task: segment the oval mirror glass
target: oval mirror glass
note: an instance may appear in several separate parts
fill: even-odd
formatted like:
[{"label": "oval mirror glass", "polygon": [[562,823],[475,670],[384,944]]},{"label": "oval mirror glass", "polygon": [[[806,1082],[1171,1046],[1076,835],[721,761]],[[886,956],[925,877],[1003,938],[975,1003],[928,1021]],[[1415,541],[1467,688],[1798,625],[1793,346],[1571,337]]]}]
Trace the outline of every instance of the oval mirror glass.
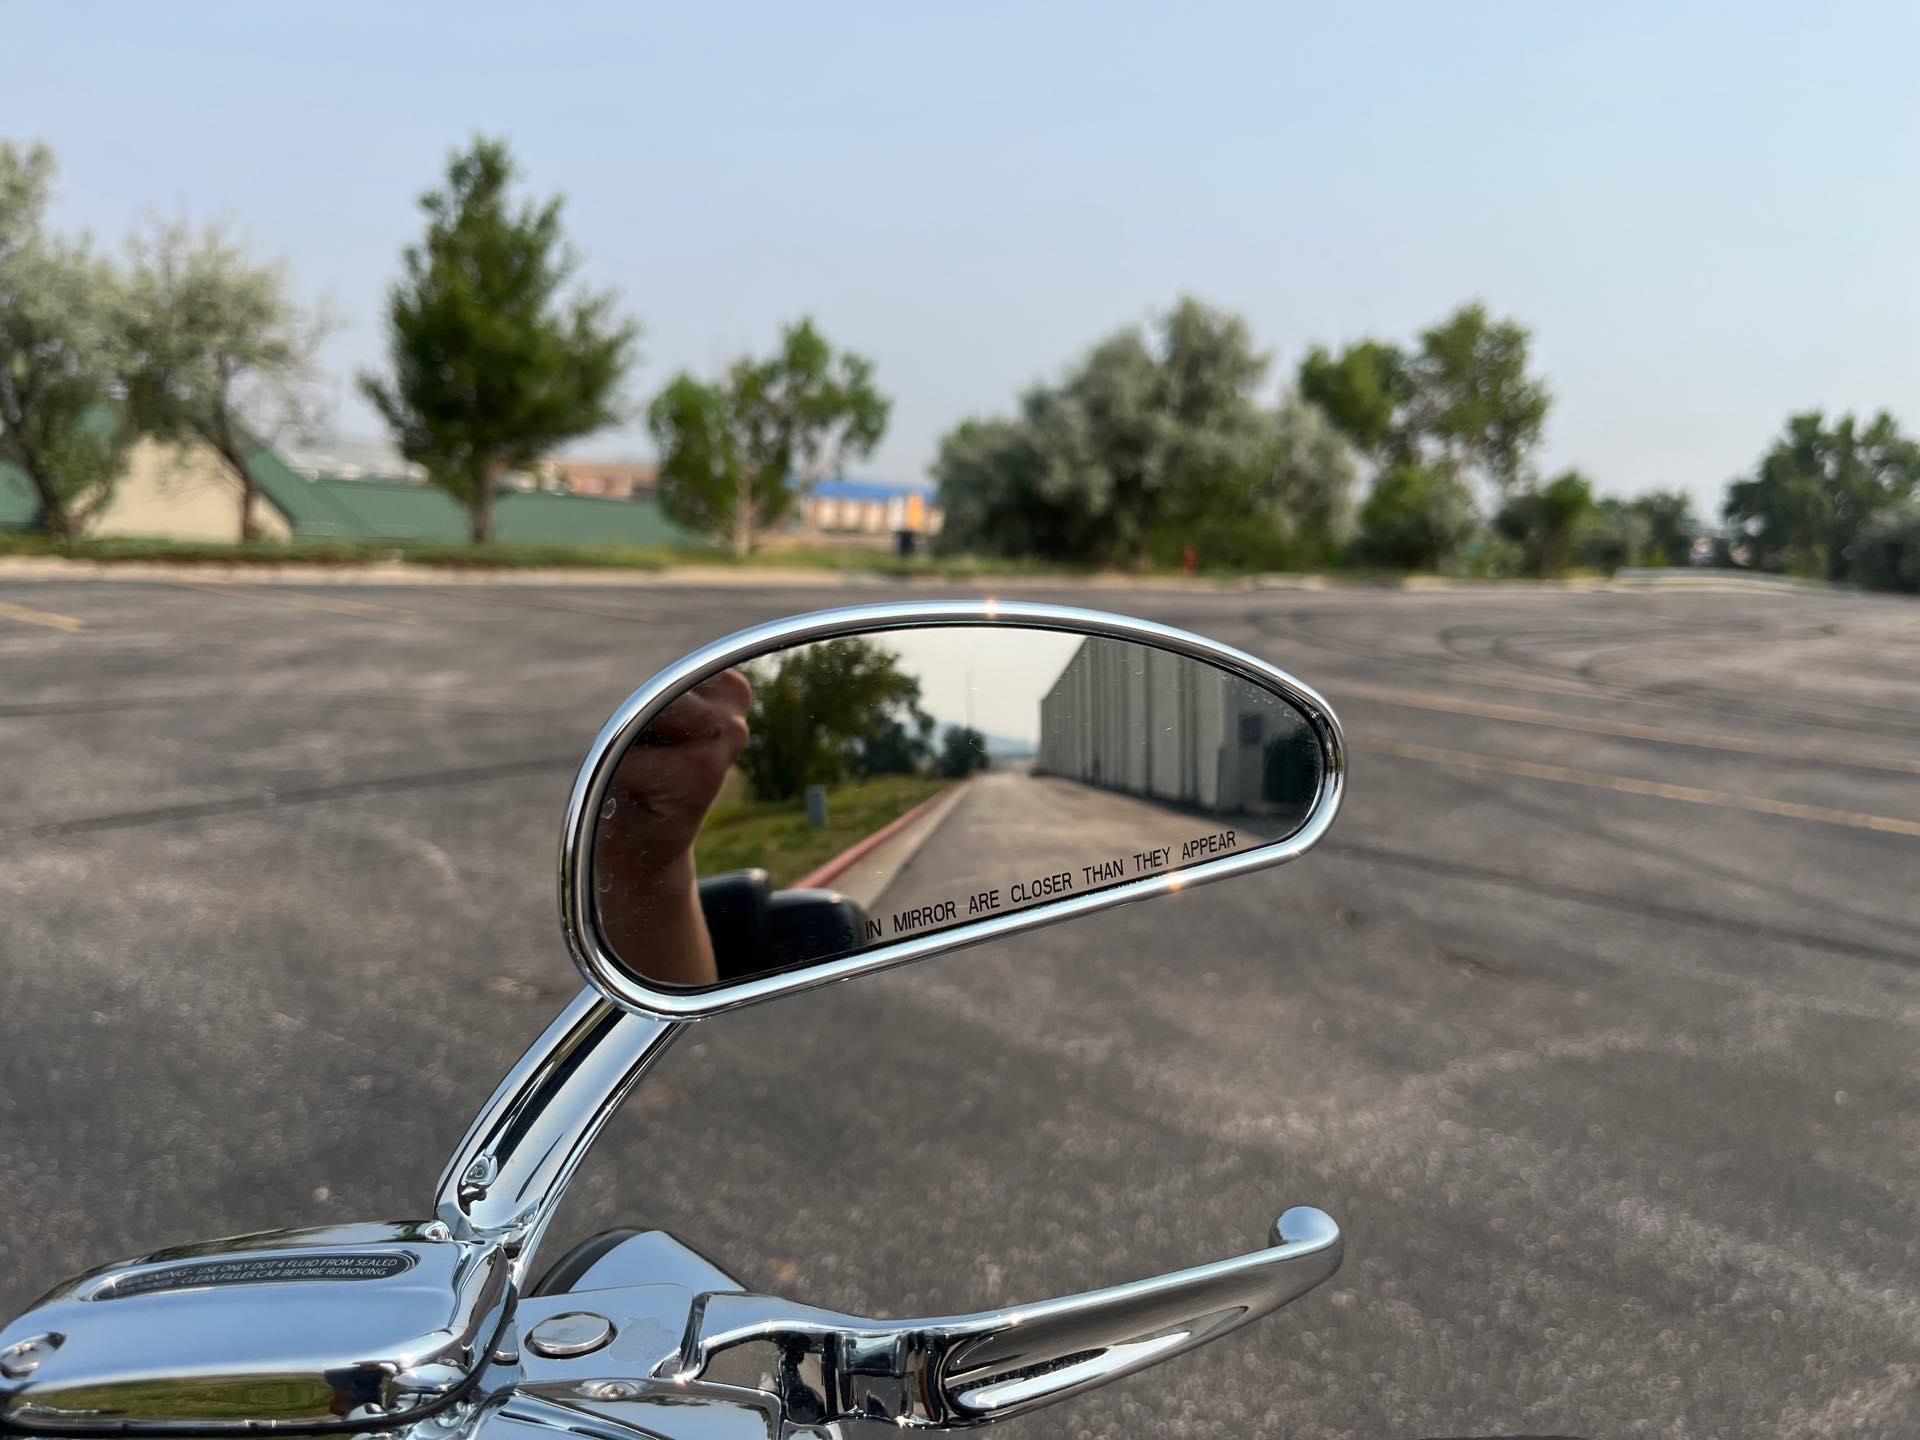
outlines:
[{"label": "oval mirror glass", "polygon": [[820,965],[970,927],[991,934],[996,922],[1112,892],[1114,901],[1208,864],[1279,845],[1300,833],[1328,798],[1332,722],[1278,685],[1133,638],[993,624],[890,628],[798,644],[749,658],[665,698],[616,758],[599,795],[587,872],[596,940],[620,970],[653,991],[701,992]]}]

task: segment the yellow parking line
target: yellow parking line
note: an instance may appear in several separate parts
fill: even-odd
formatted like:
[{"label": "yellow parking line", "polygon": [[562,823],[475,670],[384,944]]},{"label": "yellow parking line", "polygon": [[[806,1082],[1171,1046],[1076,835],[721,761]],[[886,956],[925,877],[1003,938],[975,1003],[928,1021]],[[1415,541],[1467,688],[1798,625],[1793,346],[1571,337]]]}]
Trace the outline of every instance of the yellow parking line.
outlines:
[{"label": "yellow parking line", "polygon": [[1920,821],[1715,790],[1581,770],[1546,763],[1491,756],[1408,743],[1369,741],[1365,749],[1430,763],[1617,792],[1916,838],[1920,838]]},{"label": "yellow parking line", "polygon": [[266,585],[228,585],[205,581],[177,581],[181,587],[217,593],[261,599],[285,605],[360,618],[407,624],[416,623],[418,616],[413,611],[348,598],[279,592]]},{"label": "yellow parking line", "polygon": [[1524,724],[1774,758],[1842,764],[1846,766],[1920,775],[1920,761],[1900,757],[1838,753],[1812,745],[1791,746],[1777,742],[1689,729],[1575,715],[1493,702],[1478,702],[1354,682],[1338,687],[1338,694],[1395,706]]},{"label": "yellow parking line", "polygon": [[78,618],[6,602],[0,602],[0,618],[10,619],[24,623],[40,625],[68,633],[77,632],[83,628],[83,622]]}]

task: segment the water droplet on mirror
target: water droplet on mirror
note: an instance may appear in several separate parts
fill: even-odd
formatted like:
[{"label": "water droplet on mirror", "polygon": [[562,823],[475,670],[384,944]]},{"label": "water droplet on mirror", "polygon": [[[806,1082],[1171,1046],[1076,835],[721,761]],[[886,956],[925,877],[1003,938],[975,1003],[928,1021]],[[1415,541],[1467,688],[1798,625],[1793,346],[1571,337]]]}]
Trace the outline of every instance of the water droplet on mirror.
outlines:
[{"label": "water droplet on mirror", "polygon": [[609,796],[604,801],[600,811],[600,817],[604,820],[611,819],[615,814],[617,807],[617,801],[615,797]]}]

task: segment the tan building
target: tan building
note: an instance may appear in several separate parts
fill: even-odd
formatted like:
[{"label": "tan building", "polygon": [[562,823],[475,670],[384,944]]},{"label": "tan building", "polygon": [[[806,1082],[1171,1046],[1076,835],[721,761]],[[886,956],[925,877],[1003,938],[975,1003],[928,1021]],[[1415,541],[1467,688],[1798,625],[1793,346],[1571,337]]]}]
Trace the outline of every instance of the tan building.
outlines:
[{"label": "tan building", "polygon": [[[107,507],[88,531],[95,536],[163,536],[174,539],[231,542],[239,539],[239,482],[211,449],[201,444],[176,447],[142,439],[133,447]],[[278,508],[255,496],[255,532],[265,539],[284,540],[292,535],[288,519]]]},{"label": "tan building", "polygon": [[651,464],[635,462],[608,462],[559,458],[545,460],[537,467],[537,480],[540,488],[574,495],[614,499],[630,499],[636,496],[651,496],[657,491],[657,468]]},{"label": "tan building", "polygon": [[1104,638],[1084,641],[1041,700],[1034,772],[1219,814],[1286,815],[1303,820],[1323,784],[1317,744],[1300,713],[1233,675],[1153,647]]},{"label": "tan building", "polygon": [[[456,545],[468,542],[470,518],[455,497],[434,486],[406,479],[304,472],[274,447],[263,445],[251,456],[248,467],[257,487],[254,533],[267,541],[340,540]],[[231,544],[239,539],[239,485],[207,446],[168,447],[143,441],[130,451],[107,508],[95,520],[90,534]],[[668,520],[657,500],[645,494],[617,500],[550,492],[531,486],[501,494],[496,510],[497,537],[502,544],[703,548],[704,540]],[[29,479],[15,468],[0,461],[0,531],[32,532],[40,528],[39,504]]]}]

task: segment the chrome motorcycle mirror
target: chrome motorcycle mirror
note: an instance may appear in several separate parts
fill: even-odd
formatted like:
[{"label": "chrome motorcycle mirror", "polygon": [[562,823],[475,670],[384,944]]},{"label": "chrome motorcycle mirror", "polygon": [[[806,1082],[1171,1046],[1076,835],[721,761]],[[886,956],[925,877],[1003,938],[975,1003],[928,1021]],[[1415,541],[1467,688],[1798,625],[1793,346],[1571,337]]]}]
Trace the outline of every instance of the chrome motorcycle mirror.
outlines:
[{"label": "chrome motorcycle mirror", "polygon": [[589,983],[621,1006],[666,1018],[691,1018],[955,950],[1033,927],[1286,862],[1307,851],[1330,826],[1344,793],[1345,757],[1339,726],[1326,702],[1301,682],[1256,658],[1193,635],[1119,616],[1031,604],[945,602],[849,609],[784,621],[726,639],[652,678],[626,701],[599,737],[571,795],[562,857],[562,905],[570,947]]},{"label": "chrome motorcycle mirror", "polygon": [[863,1425],[945,1430],[992,1423],[1155,1364],[1286,1304],[1333,1274],[1343,1251],[1338,1225],[1310,1208],[1288,1210],[1265,1250],[1134,1284],[982,1314],[893,1322],[846,1316],[744,1291],[725,1272],[661,1233],[597,1236],[533,1283],[532,1261],[572,1174],[606,1120],[688,1020],[1296,858],[1322,837],[1339,809],[1347,769],[1339,722],[1318,694],[1264,661],[1190,634],[1119,616],[1040,605],[942,602],[841,610],[767,625],[721,641],[655,676],[624,702],[596,741],[570,793],[561,860],[563,927],[590,986],[551,1023],[482,1107],[442,1174],[430,1220],[244,1236],[120,1261],[64,1283],[0,1332],[0,1432],[61,1435],[305,1434],[407,1430],[429,1440],[545,1440],[727,1434],[846,1434]]}]

